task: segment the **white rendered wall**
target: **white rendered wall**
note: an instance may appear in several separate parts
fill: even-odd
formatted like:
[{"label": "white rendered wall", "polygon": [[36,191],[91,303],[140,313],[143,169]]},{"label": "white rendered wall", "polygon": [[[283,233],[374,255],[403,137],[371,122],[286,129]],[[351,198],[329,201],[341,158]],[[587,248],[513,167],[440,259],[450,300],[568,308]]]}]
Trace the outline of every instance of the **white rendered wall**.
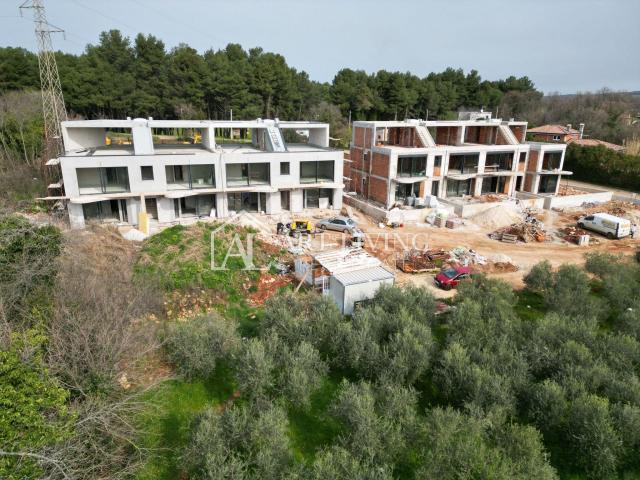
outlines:
[{"label": "white rendered wall", "polygon": [[66,152],[77,151],[106,145],[106,129],[102,128],[73,128],[63,127],[62,131],[63,135],[63,141]]}]

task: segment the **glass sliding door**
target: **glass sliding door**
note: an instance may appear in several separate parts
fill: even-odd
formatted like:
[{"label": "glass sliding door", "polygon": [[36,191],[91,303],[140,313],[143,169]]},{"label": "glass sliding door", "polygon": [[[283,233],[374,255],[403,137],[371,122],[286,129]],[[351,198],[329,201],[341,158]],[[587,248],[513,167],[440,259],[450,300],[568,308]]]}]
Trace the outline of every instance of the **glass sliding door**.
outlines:
[{"label": "glass sliding door", "polygon": [[121,193],[130,191],[128,173],[127,167],[102,167],[98,168],[80,168],[76,169],[76,173],[79,191],[80,194],[115,193]]}]

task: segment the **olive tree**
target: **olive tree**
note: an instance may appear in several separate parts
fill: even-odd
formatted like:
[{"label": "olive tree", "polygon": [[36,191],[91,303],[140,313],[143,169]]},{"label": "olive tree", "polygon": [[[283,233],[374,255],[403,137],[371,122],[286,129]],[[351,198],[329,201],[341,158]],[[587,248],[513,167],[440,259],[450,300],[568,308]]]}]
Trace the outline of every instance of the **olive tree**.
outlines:
[{"label": "olive tree", "polygon": [[572,453],[573,462],[575,466],[582,469],[592,478],[607,478],[615,474],[619,461],[619,456],[622,444],[619,436],[614,427],[609,411],[609,403],[607,399],[591,394],[583,394],[573,401],[569,410],[565,440],[566,444]]},{"label": "olive tree", "polygon": [[209,377],[213,375],[218,361],[231,356],[238,350],[241,341],[234,324],[215,313],[205,315],[188,320],[184,322],[176,323],[170,326],[165,345],[169,358],[181,374],[188,378],[201,377]]}]

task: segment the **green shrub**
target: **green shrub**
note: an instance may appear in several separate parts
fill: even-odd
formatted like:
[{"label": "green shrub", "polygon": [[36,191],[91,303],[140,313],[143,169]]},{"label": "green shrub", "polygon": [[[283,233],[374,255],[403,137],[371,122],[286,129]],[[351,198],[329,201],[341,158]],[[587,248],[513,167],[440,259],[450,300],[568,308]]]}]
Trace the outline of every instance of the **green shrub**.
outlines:
[{"label": "green shrub", "polygon": [[170,327],[166,342],[166,349],[170,359],[178,371],[187,378],[200,377],[206,378],[213,375],[218,361],[231,356],[238,350],[240,343],[240,338],[234,325],[213,312],[205,316],[201,316],[185,322],[175,324]]}]

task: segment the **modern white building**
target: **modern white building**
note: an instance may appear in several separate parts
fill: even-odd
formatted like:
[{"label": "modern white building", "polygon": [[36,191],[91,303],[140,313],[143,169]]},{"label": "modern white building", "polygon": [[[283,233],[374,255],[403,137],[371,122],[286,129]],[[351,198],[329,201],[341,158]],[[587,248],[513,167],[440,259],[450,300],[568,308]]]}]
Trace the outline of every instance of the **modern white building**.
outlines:
[{"label": "modern white building", "polygon": [[[251,121],[216,121],[154,120],[144,119],[69,121],[62,122],[65,155],[48,163],[60,163],[71,228],[83,228],[86,221],[92,219],[137,225],[140,212],[145,211],[150,219],[161,224],[188,218],[213,216],[223,218],[241,210],[277,214],[288,211],[293,213],[316,208],[340,209],[342,205],[343,181],[343,151],[329,148],[329,124],[310,122],[290,122],[262,119]],[[178,142],[166,132],[189,132],[190,139]],[[306,143],[287,143],[284,139],[290,137]],[[108,140],[115,135],[122,140],[118,143]],[[172,143],[165,143],[166,138],[174,139]]]}]

